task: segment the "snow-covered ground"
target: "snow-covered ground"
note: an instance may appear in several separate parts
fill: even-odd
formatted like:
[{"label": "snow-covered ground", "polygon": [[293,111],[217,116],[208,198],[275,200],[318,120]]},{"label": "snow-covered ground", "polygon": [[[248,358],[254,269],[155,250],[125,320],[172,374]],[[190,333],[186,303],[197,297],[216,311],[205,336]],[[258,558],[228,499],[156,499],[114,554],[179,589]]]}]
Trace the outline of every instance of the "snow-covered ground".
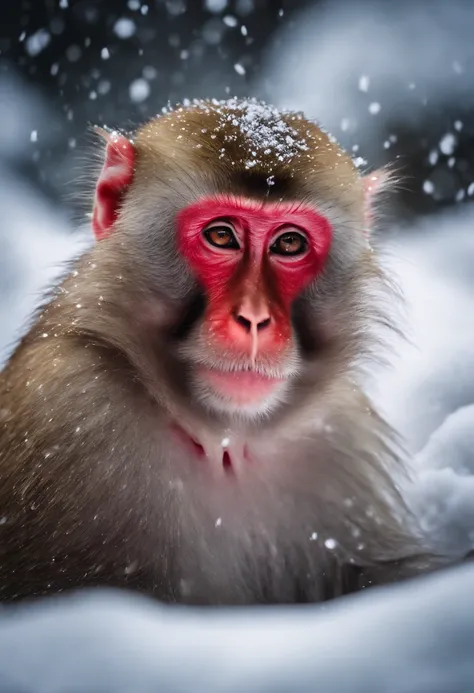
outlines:
[{"label": "snow-covered ground", "polygon": [[297,607],[290,609],[248,609],[203,611],[161,606],[148,601],[106,593],[47,602],[0,619],[0,691],[11,693],[226,693],[471,693],[474,689],[474,601],[472,597],[474,570],[466,568],[393,588],[377,590],[319,607]]}]

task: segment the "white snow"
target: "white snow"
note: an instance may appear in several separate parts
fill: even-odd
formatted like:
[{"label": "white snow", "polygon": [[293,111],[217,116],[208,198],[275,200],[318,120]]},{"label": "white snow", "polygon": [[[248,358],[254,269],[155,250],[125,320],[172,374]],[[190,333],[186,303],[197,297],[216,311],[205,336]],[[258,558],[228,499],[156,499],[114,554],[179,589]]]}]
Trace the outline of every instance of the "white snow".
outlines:
[{"label": "white snow", "polygon": [[448,415],[442,424],[430,437],[426,445],[416,458],[419,471],[419,481],[414,490],[412,501],[421,518],[424,530],[435,539],[437,547],[449,554],[467,553],[474,545],[474,403],[460,408],[452,414]]},{"label": "white snow", "polygon": [[472,693],[474,677],[472,588],[474,573],[472,566],[401,586],[373,591],[318,607],[217,610],[206,611],[162,606],[143,599],[109,592],[57,599],[21,609],[13,617],[0,620],[0,676],[4,691],[63,691],[115,693],[160,691],[178,693],[315,693]]},{"label": "white snow", "polygon": [[149,97],[151,90],[150,86],[147,80],[143,78],[138,78],[132,82],[129,87],[129,92],[130,98],[133,102],[138,103],[145,101]]},{"label": "white snow", "polygon": [[453,133],[446,133],[441,140],[439,144],[440,151],[446,155],[451,155],[454,151],[456,146],[457,140]]},{"label": "white snow", "polygon": [[51,40],[51,34],[46,29],[42,28],[33,34],[27,37],[25,43],[25,49],[28,54],[32,57],[34,57],[42,52],[49,44]]},{"label": "white snow", "polygon": [[227,15],[223,17],[223,21],[225,25],[232,28],[237,26],[238,25],[238,21],[236,17],[232,15]]},{"label": "white snow", "polygon": [[474,214],[469,206],[437,217],[435,227],[432,220],[422,222],[410,230],[391,247],[386,263],[398,279],[407,299],[407,335],[410,341],[394,343],[396,356],[393,369],[374,374],[372,393],[384,414],[404,436],[407,448],[413,457],[415,484],[410,488],[411,500],[416,512],[435,544],[455,555],[461,555],[470,547],[474,547],[474,437],[474,349],[474,277],[471,270],[474,257],[474,239],[471,231],[474,221]]},{"label": "white snow", "polygon": [[370,78],[366,75],[362,75],[359,80],[359,90],[365,92],[367,92],[369,88],[370,82]]},{"label": "white snow", "polygon": [[136,25],[134,21],[129,18],[119,18],[114,25],[114,32],[118,37],[122,39],[126,39],[131,37],[135,34],[136,30]]},{"label": "white snow", "polygon": [[[307,140],[315,139],[312,133],[307,131],[304,136],[282,118],[282,112],[270,105],[252,98],[240,100],[235,98],[224,100],[213,99],[210,103],[196,98],[192,102],[188,99],[183,99],[183,105],[204,109],[215,113],[218,117],[215,131],[226,130],[224,134],[224,142],[233,141],[233,130],[237,128],[247,138],[249,145],[249,155],[245,162],[245,167],[250,168],[264,162],[267,155],[272,153],[281,161],[290,161],[299,152],[308,151],[309,147]],[[220,159],[226,155],[226,150],[224,146],[220,151]],[[302,116],[291,114],[292,121],[298,120]],[[317,145],[316,139],[313,144]]]},{"label": "white snow", "polygon": [[226,8],[228,4],[228,0],[205,0],[205,7],[209,12],[216,13],[220,13]]}]

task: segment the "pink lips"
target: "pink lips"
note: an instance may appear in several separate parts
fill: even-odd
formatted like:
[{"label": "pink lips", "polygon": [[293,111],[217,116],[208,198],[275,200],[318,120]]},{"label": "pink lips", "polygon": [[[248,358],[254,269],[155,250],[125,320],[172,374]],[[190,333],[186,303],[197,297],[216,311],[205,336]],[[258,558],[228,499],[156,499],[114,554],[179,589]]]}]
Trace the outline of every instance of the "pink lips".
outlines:
[{"label": "pink lips", "polygon": [[219,394],[240,404],[246,404],[263,399],[272,393],[278,385],[285,381],[282,379],[267,377],[255,371],[237,371],[227,372],[214,369],[200,369],[200,374],[207,383]]}]

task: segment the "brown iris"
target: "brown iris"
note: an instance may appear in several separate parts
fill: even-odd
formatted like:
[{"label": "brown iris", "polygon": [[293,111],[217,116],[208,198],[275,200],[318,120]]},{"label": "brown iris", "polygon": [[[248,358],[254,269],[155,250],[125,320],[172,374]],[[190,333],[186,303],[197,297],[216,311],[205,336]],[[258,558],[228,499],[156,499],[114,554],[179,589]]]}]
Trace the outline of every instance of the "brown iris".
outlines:
[{"label": "brown iris", "polygon": [[302,254],[306,251],[308,243],[306,238],[300,233],[295,231],[291,231],[282,234],[276,239],[270,248],[271,253],[287,256],[293,256]]},{"label": "brown iris", "polygon": [[218,222],[207,227],[203,233],[208,242],[215,247],[226,249],[238,249],[239,245],[234,233],[233,227],[229,223],[223,222]]}]

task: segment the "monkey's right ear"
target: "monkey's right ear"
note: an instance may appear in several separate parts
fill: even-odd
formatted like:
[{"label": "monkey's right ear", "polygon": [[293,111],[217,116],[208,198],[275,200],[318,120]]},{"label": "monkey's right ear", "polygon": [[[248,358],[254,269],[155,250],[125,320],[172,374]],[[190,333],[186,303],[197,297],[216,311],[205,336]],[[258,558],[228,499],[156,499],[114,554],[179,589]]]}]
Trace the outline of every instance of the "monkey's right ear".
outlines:
[{"label": "monkey's right ear", "polygon": [[109,133],[101,128],[95,128],[95,132],[105,139],[106,145],[104,164],[96,186],[92,218],[92,229],[96,239],[100,240],[110,235],[118,213],[120,202],[125,191],[133,179],[135,153],[133,145],[126,137],[115,132]]}]

